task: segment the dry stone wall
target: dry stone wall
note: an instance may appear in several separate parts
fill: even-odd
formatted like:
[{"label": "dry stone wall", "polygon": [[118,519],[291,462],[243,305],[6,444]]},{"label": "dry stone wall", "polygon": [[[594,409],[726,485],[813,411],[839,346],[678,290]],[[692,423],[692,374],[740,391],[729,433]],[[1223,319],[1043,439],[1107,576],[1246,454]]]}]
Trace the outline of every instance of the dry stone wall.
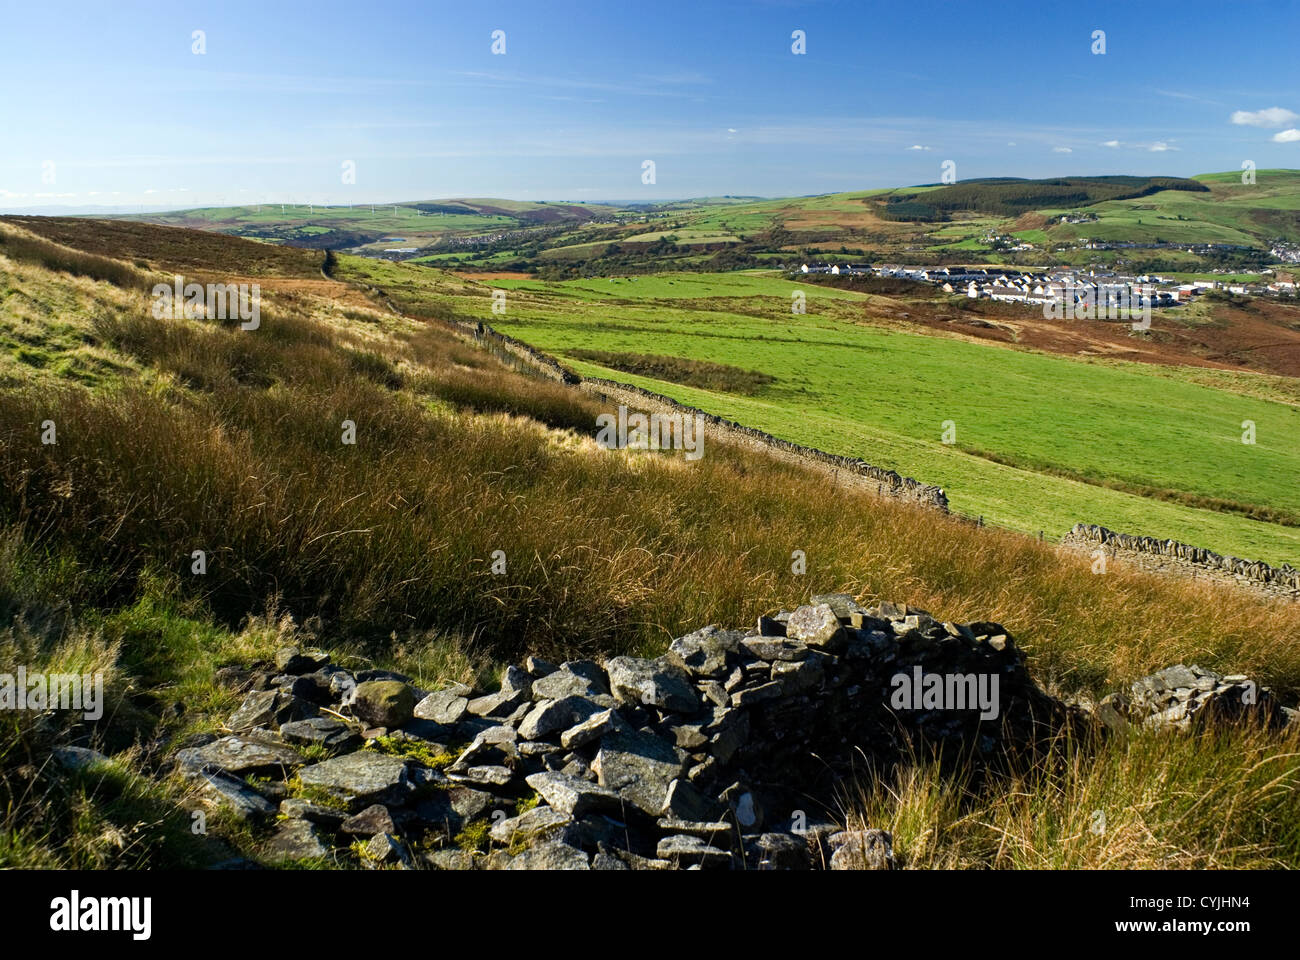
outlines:
[{"label": "dry stone wall", "polygon": [[271,843],[272,857],[318,857],[344,864],[398,863],[436,867],[781,868],[891,866],[891,838],[881,831],[845,832],[832,819],[837,784],[865,764],[882,773],[923,743],[976,766],[998,764],[1009,751],[1051,737],[1071,711],[1033,684],[1013,640],[1000,625],[941,623],[922,610],[886,603],[867,609],[843,594],[761,619],[749,632],[708,627],[677,639],[662,657],[549,663],[533,657],[505,671],[500,689],[486,693],[455,685],[428,692],[401,675],[372,670],[352,674],[321,653],[285,648],[273,664],[228,669],[223,679],[246,692],[225,736],[209,735],[177,752],[177,766],[210,796],[250,820],[281,818]]},{"label": "dry stone wall", "polygon": [[461,333],[487,343],[527,364],[546,378],[571,385],[599,399],[625,404],[638,410],[661,411],[702,418],[711,437],[719,437],[770,453],[779,459],[813,467],[853,485],[867,487],[882,495],[904,500],[948,512],[948,500],[942,489],[867,463],[863,460],[829,453],[794,443],[714,415],[637,386],[599,378],[582,378],[542,352],[483,323],[458,320],[452,324]]},{"label": "dry stone wall", "polygon": [[201,735],[176,753],[176,766],[204,797],[269,830],[269,861],[314,859],[342,866],[385,865],[442,869],[887,869],[897,865],[890,835],[881,829],[843,830],[837,801],[855,778],[880,777],[928,752],[976,778],[1009,762],[1041,762],[1039,751],[1069,727],[1076,745],[1130,725],[1183,731],[1200,721],[1253,719],[1279,727],[1296,715],[1247,679],[1177,664],[1093,705],[1067,704],[1046,694],[1031,678],[1013,638],[996,622],[943,623],[922,610],[886,602],[866,608],[847,595],[830,595],[759,620],[749,631],[707,627],[679,638],[659,658],[618,657],[553,664],[532,656],[504,671],[499,689],[484,693],[459,684],[423,691],[408,677],[380,670],[347,671],[322,652],[283,647],[273,663],[223,668],[220,679],[245,694],[223,734]]},{"label": "dry stone wall", "polygon": [[1295,600],[1300,599],[1300,572],[1286,563],[1277,568],[1262,562],[1221,555],[1211,550],[1176,541],[1118,533],[1098,525],[1079,523],[1073,527],[1063,542],[1065,546],[1081,551],[1104,550],[1108,556],[1122,556],[1151,571],[1208,577],[1217,581],[1236,583],[1276,596]]},{"label": "dry stone wall", "polygon": [[[547,378],[569,385],[602,399],[636,408],[702,417],[714,436],[720,435],[783,460],[811,468],[847,484],[871,490],[877,494],[950,513],[948,499],[942,488],[851,458],[800,445],[714,415],[637,386],[599,378],[583,378],[559,364],[554,358],[481,322],[455,320],[452,325],[463,334],[488,343]],[[1281,599],[1300,600],[1300,572],[1286,563],[1277,569],[1263,562],[1244,560],[1176,541],[1117,533],[1099,525],[1078,523],[1061,541],[1069,549],[1102,547],[1112,556],[1122,555],[1152,572],[1191,575],[1202,573],[1214,580],[1243,586]]]}]

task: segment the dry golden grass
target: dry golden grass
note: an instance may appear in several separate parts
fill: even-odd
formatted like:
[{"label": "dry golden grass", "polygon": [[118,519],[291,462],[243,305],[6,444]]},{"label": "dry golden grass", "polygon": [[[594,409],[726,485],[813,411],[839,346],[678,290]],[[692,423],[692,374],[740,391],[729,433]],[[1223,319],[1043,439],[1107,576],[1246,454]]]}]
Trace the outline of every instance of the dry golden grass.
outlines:
[{"label": "dry golden grass", "polygon": [[[692,463],[676,452],[607,451],[593,443],[600,406],[568,388],[524,375],[437,325],[329,302],[312,292],[268,293],[257,332],[226,322],[154,320],[142,304],[34,267],[22,284],[43,305],[65,291],[68,317],[130,376],[106,376],[86,387],[34,376],[0,390],[0,518],[23,560],[0,575],[0,613],[65,603],[102,619],[125,677],[190,705],[189,723],[210,723],[230,708],[229,694],[212,688],[213,667],[263,649],[271,634],[240,632],[249,615],[277,603],[300,623],[321,617],[321,642],[357,658],[406,663],[419,675],[464,679],[530,652],[559,658],[654,650],[703,624],[745,625],[759,614],[832,590],[909,602],[950,620],[1000,620],[1028,651],[1034,675],[1058,692],[1101,693],[1178,660],[1250,674],[1290,698],[1300,689],[1300,605],[1272,602],[1231,589],[1121,569],[1094,577],[1088,561],[1014,534],[973,527],[928,511],[830,485],[820,476],[705,437],[703,458]],[[1178,739],[1109,747],[1074,773],[1010,782],[997,794],[971,796],[920,768],[889,795],[874,793],[862,803],[871,820],[893,825],[909,863],[940,865],[1117,865],[1125,860],[1216,865],[1296,859],[1294,794],[1280,794],[1293,744],[1239,736],[1217,748]],[[1106,843],[1075,837],[1082,817],[1119,804]],[[1234,814],[1233,828],[1211,843],[1209,812]],[[22,323],[52,323],[52,311],[27,305]],[[33,862],[47,846],[37,837],[15,861]],[[58,444],[42,445],[40,423],[56,421]],[[207,574],[190,573],[195,549],[207,551]],[[345,418],[356,422],[357,444],[340,443]],[[807,574],[791,573],[794,550],[807,553]],[[504,576],[490,569],[497,549],[507,556]],[[11,586],[20,581],[39,585],[20,597]]]},{"label": "dry golden grass", "polygon": [[904,869],[1224,869],[1295,867],[1300,864],[1300,730],[1293,725],[1285,734],[1249,726],[1185,735],[1147,732],[1108,741],[1095,750],[1076,749],[1057,767],[994,777],[976,789],[941,774],[934,764],[919,763],[903,767],[890,779],[864,779],[844,801],[849,829],[880,828],[893,833],[895,854]]}]

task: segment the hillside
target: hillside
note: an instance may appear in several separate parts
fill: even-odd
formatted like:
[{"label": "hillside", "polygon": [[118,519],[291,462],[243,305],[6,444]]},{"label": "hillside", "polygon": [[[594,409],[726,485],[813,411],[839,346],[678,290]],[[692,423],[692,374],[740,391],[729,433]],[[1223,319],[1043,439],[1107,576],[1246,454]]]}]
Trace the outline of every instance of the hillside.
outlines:
[{"label": "hillside", "polygon": [[[287,646],[325,646],[350,671],[393,669],[427,692],[457,681],[490,690],[501,665],[529,654],[557,660],[661,652],[669,640],[712,623],[743,624],[823,594],[846,592],[872,604],[894,597],[962,622],[1006,624],[1037,681],[1055,696],[1097,697],[1180,660],[1257,678],[1292,703],[1300,688],[1300,609],[1208,584],[1158,577],[1117,564],[1104,575],[1050,545],[885,499],[744,446],[706,439],[706,456],[691,461],[672,451],[606,450],[594,441],[604,404],[559,384],[537,379],[453,331],[444,319],[491,319],[489,287],[444,272],[342,256],[330,277],[306,274],[308,253],[270,261],[265,245],[204,233],[83,221],[60,244],[0,220],[0,312],[7,361],[0,393],[0,650],[7,665],[103,671],[110,705],[101,720],[37,723],[24,713],[5,713],[1,786],[5,866],[180,866],[229,860],[283,865],[270,824],[250,823],[194,785],[179,751],[206,748]],[[1171,847],[1180,866],[1297,866],[1297,797],[1292,736],[1241,729],[1207,744],[1152,735],[1111,741],[1089,762],[1048,781],[1021,773],[965,785],[947,769],[922,762],[867,782],[837,816],[892,826],[900,859],[927,866],[1167,864]],[[151,287],[189,271],[261,283],[261,319],[256,331],[214,318],[170,319],[153,315]],[[1203,796],[1210,775],[1221,786],[1195,813],[1173,803],[1105,836],[1078,831],[1078,817],[1103,792],[1118,809],[1141,811],[1143,795]],[[250,775],[242,787],[267,801],[321,801],[304,783]],[[375,740],[369,749],[430,770],[443,765],[421,740]],[[482,807],[460,835],[425,851],[487,849],[490,820]],[[108,758],[80,772],[60,774],[55,750],[92,746]],[[833,347],[850,332],[810,327],[798,336]],[[191,809],[211,811],[209,837],[190,832]],[[998,829],[939,830],[958,817]],[[734,277],[727,282],[764,284],[783,295],[785,281]],[[997,832],[1016,837],[1012,858],[998,854]],[[857,304],[852,292],[826,291],[825,303]],[[628,321],[646,305],[623,295]],[[819,369],[853,376],[822,355]],[[1215,403],[1244,405],[1246,398],[1226,392]],[[754,354],[731,358],[746,369],[762,361]],[[793,550],[806,553],[806,570],[791,565]],[[888,788],[917,805],[888,802]],[[735,319],[711,318],[720,333]]]},{"label": "hillside", "polygon": [[[389,290],[408,310],[430,301],[465,315],[490,317],[494,326],[565,360],[579,373],[618,378],[799,443],[864,459],[945,488],[954,511],[1056,540],[1080,520],[1163,538],[1172,538],[1275,564],[1300,559],[1300,502],[1294,498],[1296,369],[1252,369],[1223,357],[1255,337],[1283,358],[1297,356],[1297,309],[1278,306],[1272,316],[1229,307],[1222,318],[1160,315],[1148,337],[1134,337],[1122,323],[1042,321],[1041,311],[1005,304],[981,311],[931,295],[872,294],[764,273],[678,274],[550,282],[514,277],[455,279],[426,268],[356,260],[342,274]],[[505,314],[492,317],[488,301],[493,289],[506,291]],[[1257,443],[1242,444],[1242,422],[1256,423]],[[796,291],[806,296],[806,314],[789,312]],[[722,368],[709,383],[687,366]],[[762,385],[739,393],[729,386],[740,381]],[[947,422],[955,429],[954,443],[943,442]]]},{"label": "hillside", "polygon": [[1256,170],[1256,183],[1243,185],[1240,173],[1207,174],[1192,178],[1107,176],[1027,180],[1004,178],[779,199],[712,197],[624,206],[461,198],[354,207],[277,204],[196,209],[130,218],[152,223],[196,228],[314,249],[333,249],[377,257],[484,270],[526,270],[555,280],[595,274],[734,269],[823,259],[892,260],[931,264],[1073,265],[1170,272],[1255,272],[1272,260],[1267,251],[1274,242],[1300,242],[1300,170]]}]

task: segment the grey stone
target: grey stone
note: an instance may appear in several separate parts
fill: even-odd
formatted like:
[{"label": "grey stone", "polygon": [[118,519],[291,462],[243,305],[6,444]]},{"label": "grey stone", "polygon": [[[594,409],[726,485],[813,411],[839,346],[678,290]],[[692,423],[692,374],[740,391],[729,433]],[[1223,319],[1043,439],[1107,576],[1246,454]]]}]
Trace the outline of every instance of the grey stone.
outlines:
[{"label": "grey stone", "polygon": [[298,860],[318,858],[328,856],[331,851],[330,847],[322,838],[316,825],[308,821],[300,819],[291,819],[281,823],[276,832],[267,845],[267,854],[270,858],[278,860]]},{"label": "grey stone", "polygon": [[732,703],[738,707],[747,707],[760,702],[782,698],[785,691],[783,684],[779,681],[774,681],[754,687],[740,690],[732,694]]},{"label": "grey stone", "polygon": [[860,616],[869,615],[869,611],[858,603],[852,595],[845,593],[815,595],[810,598],[811,605],[826,605],[830,607],[836,617],[847,622],[855,613]]},{"label": "grey stone", "polygon": [[625,723],[615,711],[608,709],[591,715],[562,733],[560,741],[565,749],[577,749],[614,731],[625,727]]},{"label": "grey stone", "polygon": [[304,786],[320,789],[329,795],[347,803],[350,809],[359,810],[374,803],[401,804],[407,797],[410,785],[405,761],[401,758],[363,750],[324,761],[302,769],[299,776]]},{"label": "grey stone", "polygon": [[502,678],[500,691],[518,695],[523,700],[529,699],[531,695],[532,678],[526,670],[512,665],[506,668]]},{"label": "grey stone", "polygon": [[352,835],[370,837],[380,833],[396,833],[396,828],[389,809],[381,804],[374,804],[343,821],[340,826],[341,832]]},{"label": "grey stone", "polygon": [[672,725],[667,732],[673,736],[675,745],[686,750],[696,750],[709,742],[709,738],[703,731],[703,724],[697,723]]},{"label": "grey stone", "polygon": [[532,843],[536,839],[559,831],[572,822],[572,817],[546,805],[540,805],[518,816],[495,823],[490,831],[490,838],[495,842],[508,845],[517,841]]},{"label": "grey stone", "polygon": [[685,669],[695,676],[718,677],[727,671],[729,658],[737,654],[743,634],[738,631],[721,629],[714,624],[672,641],[669,650],[679,658]]},{"label": "grey stone", "polygon": [[111,759],[99,751],[78,746],[62,746],[54,748],[51,752],[53,757],[64,770],[77,771],[87,771],[101,765],[111,763]]},{"label": "grey stone", "polygon": [[303,757],[296,751],[284,744],[262,740],[250,735],[224,737],[198,750],[198,757],[209,767],[244,776],[265,776],[283,779],[289,775],[293,768],[305,762]]},{"label": "grey stone", "polygon": [[401,863],[405,864],[409,862],[409,856],[399,839],[390,833],[375,833],[365,847],[365,858],[372,862],[381,864],[390,863]]},{"label": "grey stone", "polygon": [[511,861],[506,869],[513,870],[590,870],[589,856],[581,850],[564,843],[551,841],[544,841],[526,850]]},{"label": "grey stone", "polygon": [[572,817],[582,816],[588,813],[621,812],[622,801],[618,793],[604,786],[556,772],[550,771],[526,776],[526,783],[540,795],[550,807]]},{"label": "grey stone", "polygon": [[445,793],[453,812],[464,821],[469,822],[480,818],[488,811],[499,805],[500,800],[492,793],[462,785],[448,789]]},{"label": "grey stone", "polygon": [[314,672],[328,663],[330,659],[328,655],[318,651],[302,651],[299,647],[290,645],[278,648],[275,654],[275,664],[278,671],[283,674],[304,674]]},{"label": "grey stone", "polygon": [[538,678],[546,676],[554,672],[559,669],[556,665],[545,660],[534,656],[527,656],[524,662],[524,669],[534,678]]},{"label": "grey stone", "polygon": [[685,834],[699,837],[716,846],[730,846],[735,832],[733,825],[725,821],[691,821],[664,817],[657,821],[658,828],[666,834]]},{"label": "grey stone", "polygon": [[557,700],[543,700],[535,703],[519,725],[519,735],[525,739],[532,740],[547,738],[587,719],[600,712],[600,708],[593,702],[580,696],[570,696]]},{"label": "grey stone", "polygon": [[448,770],[447,777],[454,782],[487,787],[504,787],[512,781],[513,775],[509,768],[496,765],[479,765],[470,767],[457,771]]},{"label": "grey stone", "polygon": [[357,684],[351,707],[356,716],[374,726],[399,727],[412,719],[416,700],[414,690],[406,683],[396,680],[369,680]]},{"label": "grey stone", "polygon": [[431,692],[416,705],[412,713],[415,718],[428,720],[445,725],[453,725],[460,721],[468,711],[468,699],[454,690],[440,690]]},{"label": "grey stone", "polygon": [[876,828],[858,831],[845,831],[833,835],[827,840],[833,852],[830,863],[831,870],[887,870],[896,867],[892,849],[892,835]]},{"label": "grey stone", "polygon": [[356,674],[355,678],[358,683],[373,681],[394,681],[412,685],[414,681],[409,676],[390,670],[373,668],[360,671]]},{"label": "grey stone", "polygon": [[687,715],[696,713],[700,708],[699,696],[692,686],[688,675],[675,666],[660,659],[654,661],[630,657],[615,657],[606,662],[606,666],[612,694],[619,703],[653,707]]},{"label": "grey stone", "polygon": [[682,866],[697,866],[709,868],[729,867],[731,863],[731,853],[713,846],[700,837],[687,834],[674,834],[663,838],[659,841],[656,850],[657,858],[671,861]]},{"label": "grey stone", "polygon": [[229,809],[237,819],[244,821],[260,821],[270,817],[276,812],[276,806],[264,797],[249,787],[242,781],[223,773],[209,772],[198,775],[202,793],[210,800]]},{"label": "grey stone", "polygon": [[329,830],[338,830],[346,818],[346,814],[335,809],[314,804],[300,798],[289,797],[280,802],[279,813],[288,818],[306,820],[319,825]]},{"label": "grey stone", "polygon": [[1199,679],[1198,673],[1193,671],[1197,668],[1190,668],[1182,664],[1177,664],[1157,672],[1156,676],[1161,680],[1166,687],[1173,689],[1184,687],[1194,687]]},{"label": "grey stone", "polygon": [[340,751],[352,749],[361,745],[361,738],[355,731],[340,721],[329,717],[316,717],[300,721],[292,721],[281,725],[280,734],[288,743],[304,746],[319,746],[332,750]]},{"label": "grey stone", "polygon": [[314,706],[279,690],[253,691],[247,695],[241,705],[226,723],[233,733],[243,733],[258,727],[277,728],[281,723],[307,718],[318,712]]},{"label": "grey stone", "polygon": [[710,680],[699,685],[700,690],[707,700],[718,706],[724,706],[728,705],[730,696],[726,689],[720,682]]},{"label": "grey stone", "polygon": [[747,637],[742,642],[743,646],[754,656],[764,661],[794,661],[801,660],[808,656],[809,650],[804,644],[789,640],[765,637]]},{"label": "grey stone", "polygon": [[612,734],[603,738],[592,768],[597,772],[599,784],[612,790],[649,815],[657,817],[663,810],[669,784],[683,773],[685,755],[671,743],[649,732],[634,731]]},{"label": "grey stone", "polygon": [[498,718],[510,715],[521,705],[526,702],[527,696],[519,691],[501,690],[496,692],[470,700],[467,705],[468,712],[476,716],[488,718],[494,717]]},{"label": "grey stone", "polygon": [[843,646],[844,638],[844,629],[834,611],[829,604],[823,603],[811,606],[802,606],[792,613],[787,624],[787,636],[811,646],[833,651]]},{"label": "grey stone", "polygon": [[566,758],[564,765],[560,768],[559,772],[572,777],[594,781],[596,777],[587,761],[579,756],[571,755]]},{"label": "grey stone", "polygon": [[511,763],[519,756],[516,745],[518,736],[516,731],[506,725],[496,725],[479,732],[448,770],[466,770],[478,760],[480,766],[485,760]]},{"label": "grey stone", "polygon": [[557,700],[572,696],[590,698],[610,692],[605,679],[599,667],[587,661],[575,661],[565,663],[557,670],[533,681],[532,696],[534,700],[548,699]]},{"label": "grey stone", "polygon": [[785,690],[790,693],[810,691],[818,688],[822,685],[825,674],[825,661],[829,659],[825,654],[815,653],[802,661],[794,662],[775,661],[772,666],[772,680],[781,682]]},{"label": "grey stone", "polygon": [[685,778],[676,778],[669,783],[662,808],[659,812],[665,817],[683,821],[700,822],[718,821],[724,809],[723,805],[716,800],[705,795],[695,785]]},{"label": "grey stone", "polygon": [[788,834],[768,832],[748,841],[745,845],[746,858],[752,867],[759,870],[808,870],[812,867],[809,845],[805,839]]},{"label": "grey stone", "polygon": [[432,869],[462,871],[474,869],[474,856],[471,852],[453,848],[422,852],[419,859]]}]

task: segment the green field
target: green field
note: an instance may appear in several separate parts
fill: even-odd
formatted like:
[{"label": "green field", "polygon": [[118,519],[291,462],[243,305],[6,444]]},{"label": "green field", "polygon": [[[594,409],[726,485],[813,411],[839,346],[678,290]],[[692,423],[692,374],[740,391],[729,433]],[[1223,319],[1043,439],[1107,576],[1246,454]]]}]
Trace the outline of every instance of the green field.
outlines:
[{"label": "green field", "polygon": [[[406,238],[409,248],[424,248],[455,238],[472,238],[473,244],[425,251],[420,263],[449,261],[543,269],[551,278],[618,273],[632,255],[652,270],[690,270],[722,248],[748,259],[714,269],[794,256],[820,259],[848,257],[933,262],[1110,265],[1126,252],[1087,250],[1088,241],[1181,244],[1224,244],[1249,248],[1254,254],[1233,253],[1238,268],[1255,269],[1261,252],[1275,239],[1300,240],[1300,170],[1257,170],[1255,184],[1242,185],[1240,173],[1208,174],[1183,182],[1164,178],[1146,182],[1156,192],[1120,200],[1104,199],[1136,190],[1101,178],[1060,181],[973,181],[784,198],[698,198],[631,206],[529,202],[488,198],[450,199],[355,207],[268,204],[186,210],[139,217],[150,222],[212,230],[279,242],[384,256],[389,234]],[[1220,258],[1174,246],[1138,254],[1187,271],[1224,266]],[[1031,251],[1000,250],[984,239],[994,233],[1034,244]],[[1096,219],[1081,223],[1053,222],[1055,218],[1085,212]],[[903,211],[927,212],[923,221],[906,220]],[[1188,189],[1157,189],[1178,181]],[[672,245],[648,248],[671,236]]]},{"label": "green field", "polygon": [[[489,315],[486,286],[455,296],[457,312],[481,317],[506,332],[559,356],[582,349],[662,355],[726,364],[771,375],[776,381],[755,396],[741,397],[637,377],[578,361],[570,362],[577,372],[633,382],[718,414],[818,448],[854,456],[946,488],[954,509],[1027,532],[1059,536],[1077,521],[1100,523],[1123,531],[1184,540],[1228,553],[1277,563],[1300,558],[1300,528],[1097,485],[1119,483],[1275,511],[1280,515],[1300,515],[1298,407],[1269,397],[1264,378],[1245,373],[1202,383],[1142,364],[1092,362],[882,329],[854,321],[858,293],[801,285],[770,274],[736,273],[592,279],[552,284],[520,280],[493,280],[490,287],[513,290],[506,317]],[[788,312],[792,292],[803,289],[809,310],[803,317]],[[1242,422],[1255,422],[1256,444],[1242,444]],[[942,443],[943,423],[952,420],[956,428],[956,444]]]}]

